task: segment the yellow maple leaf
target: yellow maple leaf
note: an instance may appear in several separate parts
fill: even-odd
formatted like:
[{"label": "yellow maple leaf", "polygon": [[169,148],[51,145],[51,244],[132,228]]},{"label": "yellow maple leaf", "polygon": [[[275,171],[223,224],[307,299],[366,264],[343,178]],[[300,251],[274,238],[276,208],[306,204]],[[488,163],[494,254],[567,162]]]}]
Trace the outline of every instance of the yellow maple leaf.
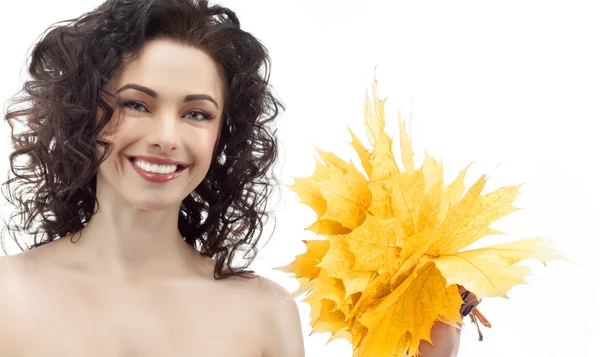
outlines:
[{"label": "yellow maple leaf", "polygon": [[[420,340],[431,341],[429,332],[440,314],[452,321],[460,320],[459,309],[463,301],[460,297],[456,285],[447,285],[445,279],[432,262],[428,262],[416,269],[404,282],[388,295],[381,300],[376,307],[364,313],[361,318],[361,323],[374,332],[366,337],[359,347],[359,355],[370,356],[390,356],[396,348],[400,348],[398,352],[402,355],[408,352],[410,356],[417,353]],[[397,345],[404,335],[410,337],[403,345]],[[379,328],[382,332],[376,332]]]},{"label": "yellow maple leaf", "polygon": [[[370,149],[365,146],[350,129],[351,144],[359,159],[366,176],[355,166],[330,153],[317,149],[317,162],[313,176],[296,179],[290,189],[297,193],[302,203],[311,207],[318,217],[308,229],[322,236],[320,240],[304,241],[307,250],[290,264],[276,269],[295,274],[301,286],[290,298],[301,296],[311,307],[311,333],[330,332],[331,339],[342,338],[352,342],[355,357],[417,356],[420,341],[431,341],[430,330],[437,320],[457,327],[463,323],[459,311],[462,300],[458,292],[459,284],[480,297],[504,296],[513,286],[524,283],[524,277],[531,272],[527,266],[514,265],[529,258],[544,262],[565,257],[550,246],[549,241],[541,238],[523,239],[477,249],[463,250],[483,237],[502,233],[490,227],[492,223],[520,209],[513,206],[521,185],[503,187],[483,195],[487,178],[484,174],[467,190],[465,180],[468,164],[448,186],[444,181],[443,163],[426,153],[421,167],[415,167],[411,138],[405,120],[398,114],[401,160],[398,166],[393,153],[393,141],[385,131],[384,101],[376,97],[377,81],[373,81],[372,97],[366,96],[364,107],[364,122]],[[476,308],[470,315],[475,319],[485,319]]]},{"label": "yellow maple leaf", "polygon": [[488,247],[441,256],[433,260],[450,284],[457,283],[462,285],[467,289],[474,292],[480,297],[488,297],[497,296],[506,297],[506,294],[513,286],[524,283],[524,276],[530,273],[530,268],[525,266],[513,265],[525,259],[536,259],[544,262],[556,259],[564,259],[563,255],[551,248],[549,239],[539,238],[532,238],[513,241]]}]

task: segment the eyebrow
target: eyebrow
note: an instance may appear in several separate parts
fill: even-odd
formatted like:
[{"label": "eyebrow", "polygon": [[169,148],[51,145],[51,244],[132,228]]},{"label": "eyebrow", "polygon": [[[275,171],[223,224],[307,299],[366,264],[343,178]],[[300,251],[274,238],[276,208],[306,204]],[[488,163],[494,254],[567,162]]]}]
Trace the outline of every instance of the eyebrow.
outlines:
[{"label": "eyebrow", "polygon": [[[158,97],[158,93],[152,89],[136,84],[131,83],[125,85],[116,91],[116,95],[117,94],[127,89],[135,89],[140,91],[154,98]],[[189,102],[195,100],[206,100],[212,102],[218,109],[219,105],[215,99],[209,95],[205,94],[192,94],[188,95],[184,98],[184,102]]]}]

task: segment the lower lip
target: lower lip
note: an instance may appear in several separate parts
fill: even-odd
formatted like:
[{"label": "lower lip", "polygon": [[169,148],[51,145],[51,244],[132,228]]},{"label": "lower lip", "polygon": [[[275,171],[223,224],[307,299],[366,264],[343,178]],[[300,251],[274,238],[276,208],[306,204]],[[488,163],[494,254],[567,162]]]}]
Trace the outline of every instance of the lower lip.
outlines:
[{"label": "lower lip", "polygon": [[187,168],[173,173],[167,174],[152,173],[143,170],[137,166],[130,160],[128,160],[133,168],[141,177],[147,181],[154,183],[164,183],[173,180],[181,175]]}]

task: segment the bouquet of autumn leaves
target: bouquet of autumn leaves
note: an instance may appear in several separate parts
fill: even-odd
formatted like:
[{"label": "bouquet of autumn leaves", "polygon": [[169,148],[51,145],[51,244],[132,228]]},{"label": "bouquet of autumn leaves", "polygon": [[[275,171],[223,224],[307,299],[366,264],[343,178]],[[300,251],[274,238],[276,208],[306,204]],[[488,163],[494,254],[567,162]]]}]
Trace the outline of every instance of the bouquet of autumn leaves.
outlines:
[{"label": "bouquet of autumn leaves", "polygon": [[[309,303],[312,332],[328,332],[332,334],[330,339],[345,338],[353,345],[354,357],[417,356],[420,339],[431,342],[430,331],[437,320],[460,328],[463,322],[459,310],[463,302],[458,289],[459,284],[480,297],[504,297],[513,286],[524,283],[524,276],[530,273],[529,267],[514,264],[526,259],[550,260],[563,258],[561,254],[549,246],[549,241],[542,238],[523,239],[479,249],[463,250],[482,237],[502,233],[488,226],[493,222],[517,210],[512,204],[521,185],[505,187],[482,195],[487,176],[482,176],[465,192],[465,178],[468,165],[449,186],[444,183],[442,163],[426,154],[422,166],[415,169],[411,139],[404,120],[398,114],[402,170],[397,164],[392,152],[393,142],[385,132],[384,101],[377,98],[377,81],[373,81],[371,98],[365,97],[364,122],[371,149],[364,146],[350,129],[352,145],[361,163],[364,174],[356,167],[333,154],[317,150],[319,155],[313,175],[307,178],[297,178],[290,188],[317,214],[317,220],[307,229],[319,235],[318,239],[305,241],[306,253],[300,255],[290,264],[276,269],[294,274],[301,286],[290,298],[304,296],[303,301]],[[491,326],[478,309],[470,312],[471,320]]]}]

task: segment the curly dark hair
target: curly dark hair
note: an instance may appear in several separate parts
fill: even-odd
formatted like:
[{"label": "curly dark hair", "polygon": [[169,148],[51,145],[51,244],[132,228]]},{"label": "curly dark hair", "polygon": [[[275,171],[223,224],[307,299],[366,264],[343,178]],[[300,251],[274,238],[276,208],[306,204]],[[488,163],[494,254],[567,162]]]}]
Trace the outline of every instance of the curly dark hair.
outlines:
[{"label": "curly dark hair", "polygon": [[[9,157],[10,167],[8,180],[2,186],[4,196],[15,208],[4,229],[23,251],[81,231],[89,221],[97,206],[95,190],[97,168],[110,154],[111,144],[101,139],[102,130],[113,115],[113,108],[102,98],[103,86],[123,68],[124,58],[134,58],[139,55],[145,42],[154,39],[168,39],[203,50],[215,61],[225,81],[226,97],[222,120],[223,126],[212,164],[205,178],[181,204],[178,227],[183,239],[201,254],[215,259],[214,279],[220,279],[232,276],[255,276],[248,268],[257,255],[256,245],[270,216],[267,210],[267,200],[278,184],[272,170],[277,158],[277,141],[272,123],[283,107],[269,84],[270,58],[266,49],[254,36],[242,30],[236,14],[227,8],[216,5],[210,6],[206,0],[108,0],[94,10],[74,19],[59,22],[51,26],[33,48],[28,68],[31,78],[13,98],[5,114],[5,120],[10,124],[13,149]],[[237,267],[231,266],[236,254],[244,252],[245,264]],[[24,244],[22,234],[33,236],[33,242]],[[98,123],[93,119],[98,109],[104,113]],[[4,234],[1,244],[6,255]]]}]

